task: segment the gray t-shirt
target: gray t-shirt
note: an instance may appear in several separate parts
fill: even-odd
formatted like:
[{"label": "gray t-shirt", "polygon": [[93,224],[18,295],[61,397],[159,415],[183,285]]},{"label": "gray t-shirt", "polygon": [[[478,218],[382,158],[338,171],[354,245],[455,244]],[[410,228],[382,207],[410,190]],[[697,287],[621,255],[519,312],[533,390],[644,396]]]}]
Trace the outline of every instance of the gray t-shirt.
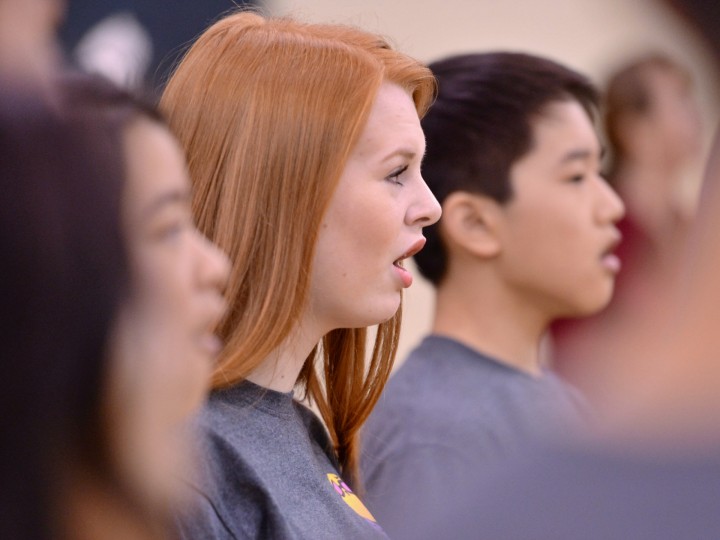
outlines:
[{"label": "gray t-shirt", "polygon": [[316,415],[293,399],[292,393],[285,394],[269,390],[246,381],[229,389],[215,392],[210,397],[199,418],[200,430],[203,436],[199,471],[189,482],[195,497],[194,511],[178,516],[177,524],[180,537],[188,540],[213,539],[333,539],[388,539],[360,501],[344,483],[340,477],[330,442],[324,427]]},{"label": "gray t-shirt", "polygon": [[452,339],[433,335],[425,338],[392,377],[364,429],[361,462],[362,481],[366,490],[365,502],[392,539],[407,538],[408,523],[416,524],[431,519],[460,481],[517,453],[526,445],[561,430],[565,431],[581,424],[586,413],[586,404],[577,392],[550,372],[537,378],[486,356]]},{"label": "gray t-shirt", "polygon": [[487,489],[477,490],[477,478],[469,476],[434,514],[431,523],[419,523],[407,533],[415,540],[435,540],[446,537],[455,540],[498,539],[529,540],[707,540],[720,538],[720,458],[719,447],[708,447],[703,454],[682,453],[676,449],[662,447],[662,443],[641,447],[616,447],[597,441],[587,441],[584,445],[574,441],[557,447],[527,448],[523,456],[506,462],[481,481]]}]

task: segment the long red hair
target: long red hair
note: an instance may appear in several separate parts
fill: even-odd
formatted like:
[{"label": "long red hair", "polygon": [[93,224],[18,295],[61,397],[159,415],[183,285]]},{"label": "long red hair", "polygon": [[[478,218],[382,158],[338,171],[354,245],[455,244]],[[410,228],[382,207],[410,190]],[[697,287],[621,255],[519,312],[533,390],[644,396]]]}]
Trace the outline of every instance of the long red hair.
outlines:
[{"label": "long red hair", "polygon": [[[206,30],[187,52],[170,78],[160,105],[186,151],[194,187],[193,209],[200,229],[230,255],[233,265],[226,294],[230,308],[218,331],[226,344],[213,375],[214,388],[232,386],[245,378],[292,332],[307,304],[313,257],[320,223],[349,156],[365,124],[380,85],[386,81],[401,85],[413,98],[420,117],[425,113],[435,95],[435,81],[430,71],[419,62],[392,49],[383,38],[349,26],[307,24],[288,19],[268,19],[247,11],[226,16]],[[319,409],[335,446],[342,472],[348,482],[356,481],[358,432],[374,406],[390,374],[398,342],[401,310],[391,319],[379,325],[371,354],[366,354],[367,328],[338,329],[327,334],[305,361],[298,383]],[[322,358],[322,377],[316,370],[316,358]]]}]

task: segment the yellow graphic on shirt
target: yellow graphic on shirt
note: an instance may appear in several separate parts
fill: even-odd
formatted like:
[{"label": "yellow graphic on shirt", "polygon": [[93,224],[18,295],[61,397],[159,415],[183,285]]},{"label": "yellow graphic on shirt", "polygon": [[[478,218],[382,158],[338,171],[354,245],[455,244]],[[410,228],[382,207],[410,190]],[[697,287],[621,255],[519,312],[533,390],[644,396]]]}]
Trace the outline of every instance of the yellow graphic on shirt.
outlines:
[{"label": "yellow graphic on shirt", "polygon": [[360,500],[337,474],[328,473],[327,477],[337,493],[341,496],[345,503],[353,509],[357,514],[373,523],[377,523],[374,517]]}]

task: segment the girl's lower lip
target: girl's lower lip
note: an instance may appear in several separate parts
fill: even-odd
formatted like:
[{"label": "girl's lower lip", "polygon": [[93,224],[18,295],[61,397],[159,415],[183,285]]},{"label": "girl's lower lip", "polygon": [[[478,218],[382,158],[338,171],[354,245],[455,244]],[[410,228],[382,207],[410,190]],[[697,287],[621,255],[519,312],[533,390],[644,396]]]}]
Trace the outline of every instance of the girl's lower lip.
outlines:
[{"label": "girl's lower lip", "polygon": [[616,275],[621,269],[621,261],[617,255],[611,253],[603,256],[601,260],[603,267]]},{"label": "girl's lower lip", "polygon": [[409,271],[402,267],[397,265],[393,265],[393,267],[400,279],[404,288],[409,288],[412,284],[413,280],[413,276]]}]

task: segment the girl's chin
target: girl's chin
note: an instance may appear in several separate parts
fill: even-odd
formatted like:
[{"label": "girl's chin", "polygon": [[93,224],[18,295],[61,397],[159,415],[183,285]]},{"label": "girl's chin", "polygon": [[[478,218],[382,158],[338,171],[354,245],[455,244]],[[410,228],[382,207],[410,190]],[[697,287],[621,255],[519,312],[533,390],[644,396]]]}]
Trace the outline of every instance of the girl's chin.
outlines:
[{"label": "girl's chin", "polygon": [[374,310],[366,316],[363,324],[358,324],[357,327],[365,327],[377,325],[386,322],[394,317],[400,307],[400,294],[398,294],[397,299],[392,302],[387,302],[379,309]]},{"label": "girl's chin", "polygon": [[390,320],[397,312],[401,304],[401,294],[399,291],[391,295],[386,295],[369,302],[366,296],[361,306],[359,302],[352,305],[344,305],[341,313],[338,309],[331,315],[326,316],[325,320],[329,323],[329,328],[362,328],[374,326]]}]

